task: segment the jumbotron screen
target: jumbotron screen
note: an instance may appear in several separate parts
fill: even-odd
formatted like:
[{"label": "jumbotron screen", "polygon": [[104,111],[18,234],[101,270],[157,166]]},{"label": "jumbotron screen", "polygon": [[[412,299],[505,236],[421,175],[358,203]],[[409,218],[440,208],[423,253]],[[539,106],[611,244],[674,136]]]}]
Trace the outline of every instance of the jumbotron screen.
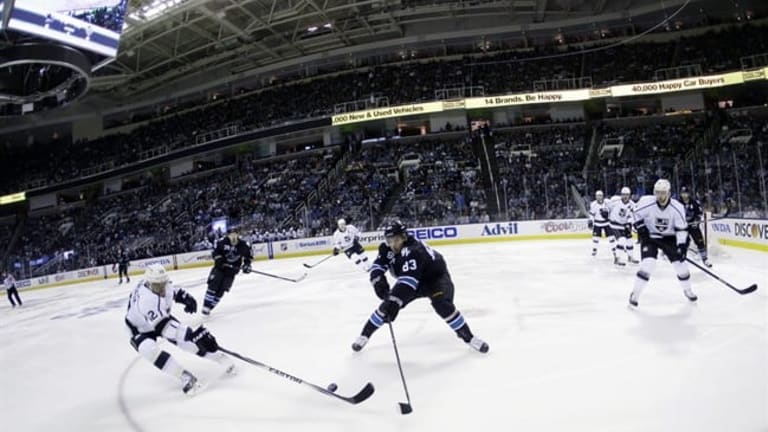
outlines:
[{"label": "jumbotron screen", "polygon": [[8,28],[31,34],[102,55],[108,57],[116,57],[128,0],[16,0],[8,22]]}]

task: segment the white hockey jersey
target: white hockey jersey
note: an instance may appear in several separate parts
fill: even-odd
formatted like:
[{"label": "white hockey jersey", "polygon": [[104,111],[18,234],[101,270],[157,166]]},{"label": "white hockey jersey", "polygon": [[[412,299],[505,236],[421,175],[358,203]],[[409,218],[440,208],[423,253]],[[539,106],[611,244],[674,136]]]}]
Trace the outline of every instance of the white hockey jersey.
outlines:
[{"label": "white hockey jersey", "polygon": [[345,251],[353,247],[355,240],[359,239],[360,233],[358,229],[353,225],[346,225],[346,230],[343,232],[337,229],[334,233],[333,238],[333,247]]},{"label": "white hockey jersey", "polygon": [[174,287],[171,281],[167,282],[166,288],[164,297],[156,294],[146,285],[144,280],[141,280],[130,295],[126,319],[129,322],[141,333],[153,332],[160,321],[171,315],[171,309],[176,293],[183,289]]},{"label": "white hockey jersey", "polygon": [[16,282],[15,278],[10,274],[8,274],[4,280],[4,287],[7,291],[8,290],[15,286]]},{"label": "white hockey jersey", "polygon": [[611,198],[609,202],[610,213],[609,216],[609,220],[612,226],[616,228],[623,228],[628,223],[633,223],[633,214],[635,207],[635,203],[630,199],[625,203],[622,201],[621,196],[617,195]]},{"label": "white hockey jersey", "polygon": [[676,236],[678,245],[685,242],[687,237],[687,225],[684,207],[679,201],[670,198],[670,202],[663,208],[659,205],[655,196],[649,195],[641,197],[636,206],[634,214],[634,219],[636,224],[643,224],[648,228],[651,238],[658,238]]},{"label": "white hockey jersey", "polygon": [[[609,204],[607,200],[603,200],[603,202],[599,204],[597,200],[593,200],[590,205],[590,218],[595,226],[602,227],[607,226],[609,222],[607,216],[610,212]],[[605,212],[606,216],[603,215]]]}]

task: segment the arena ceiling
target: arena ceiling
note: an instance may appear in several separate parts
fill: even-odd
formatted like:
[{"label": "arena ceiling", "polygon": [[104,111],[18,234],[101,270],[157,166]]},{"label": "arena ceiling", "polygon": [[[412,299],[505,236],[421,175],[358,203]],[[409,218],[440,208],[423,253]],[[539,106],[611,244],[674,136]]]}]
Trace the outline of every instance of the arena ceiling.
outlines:
[{"label": "arena ceiling", "polygon": [[[141,94],[162,87],[168,91],[170,83],[183,79],[196,75],[198,82],[211,81],[215,78],[278,63],[332,53],[353,53],[366,47],[393,47],[440,33],[454,37],[488,34],[492,29],[515,26],[519,29],[542,23],[611,14],[628,15],[630,10],[672,8],[685,2],[681,0],[476,0],[469,1],[417,0],[136,0],[130,2],[129,15],[118,58],[97,72],[93,85],[95,91],[108,93],[120,99]],[[160,14],[153,10],[150,20],[140,17],[159,1],[167,2],[167,6]]]}]

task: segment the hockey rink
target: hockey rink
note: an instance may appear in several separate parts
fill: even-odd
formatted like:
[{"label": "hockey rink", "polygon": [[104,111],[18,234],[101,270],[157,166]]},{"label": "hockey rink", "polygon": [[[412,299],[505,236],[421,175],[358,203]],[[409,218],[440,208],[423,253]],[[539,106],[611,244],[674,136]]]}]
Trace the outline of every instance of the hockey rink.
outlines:
[{"label": "hockey rink", "polygon": [[[23,308],[12,309],[4,297],[0,303],[0,407],[4,431],[141,431],[145,432],[306,431],[443,431],[768,432],[768,254],[727,247],[729,257],[713,257],[714,271],[741,288],[758,282],[759,291],[742,297],[693,267],[691,273],[698,304],[687,302],[669,264],[661,259],[636,311],[626,307],[637,267],[615,268],[605,242],[596,258],[590,257],[590,240],[536,241],[436,247],[445,256],[456,287],[455,302],[475,334],[490,343],[490,353],[483,355],[466,346],[432,310],[427,299],[418,300],[401,311],[394,326],[413,408],[413,414],[401,416],[397,402],[406,402],[388,330],[383,326],[359,354],[349,348],[378,302],[366,276],[340,255],[309,271],[301,266],[322,257],[255,262],[254,269],[292,277],[310,273],[301,283],[284,282],[254,274],[240,274],[206,324],[222,346],[322,386],[337,382],[339,395],[353,395],[369,380],[376,387],[374,396],[357,406],[350,405],[237,360],[238,376],[219,378],[218,366],[163,344],[177,359],[209,386],[192,398],[182,395],[179,383],[154,368],[132,349],[123,321],[130,287],[112,280],[22,292]],[[170,272],[172,281],[191,291],[201,308],[208,268]],[[187,315],[178,304],[173,314],[187,324],[202,322],[200,315]]]}]

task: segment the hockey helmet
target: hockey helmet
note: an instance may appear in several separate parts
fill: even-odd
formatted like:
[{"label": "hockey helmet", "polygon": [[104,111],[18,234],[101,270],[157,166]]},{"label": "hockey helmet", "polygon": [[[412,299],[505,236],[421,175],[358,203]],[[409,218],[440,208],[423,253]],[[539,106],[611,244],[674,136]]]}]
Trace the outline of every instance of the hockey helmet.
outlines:
[{"label": "hockey helmet", "polygon": [[405,242],[408,234],[406,226],[398,220],[394,220],[386,228],[384,233],[387,245],[392,248],[395,253],[399,253]]},{"label": "hockey helmet", "polygon": [[239,234],[237,229],[233,228],[229,228],[227,231],[227,236],[229,239],[231,244],[234,245],[238,242],[239,238]]},{"label": "hockey helmet", "polygon": [[344,218],[340,218],[337,222],[338,229],[341,231],[345,231],[347,226],[346,221]]},{"label": "hockey helmet", "polygon": [[671,185],[669,181],[665,179],[658,179],[654,185],[654,194],[661,203],[666,203],[670,197]]},{"label": "hockey helmet", "polygon": [[159,293],[163,293],[166,285],[169,279],[168,275],[164,267],[160,264],[155,263],[148,266],[145,271],[144,278],[149,284],[152,291]]},{"label": "hockey helmet", "polygon": [[386,228],[383,235],[387,238],[396,236],[401,235],[407,235],[407,229],[405,225],[399,220],[395,220],[390,223]]}]

